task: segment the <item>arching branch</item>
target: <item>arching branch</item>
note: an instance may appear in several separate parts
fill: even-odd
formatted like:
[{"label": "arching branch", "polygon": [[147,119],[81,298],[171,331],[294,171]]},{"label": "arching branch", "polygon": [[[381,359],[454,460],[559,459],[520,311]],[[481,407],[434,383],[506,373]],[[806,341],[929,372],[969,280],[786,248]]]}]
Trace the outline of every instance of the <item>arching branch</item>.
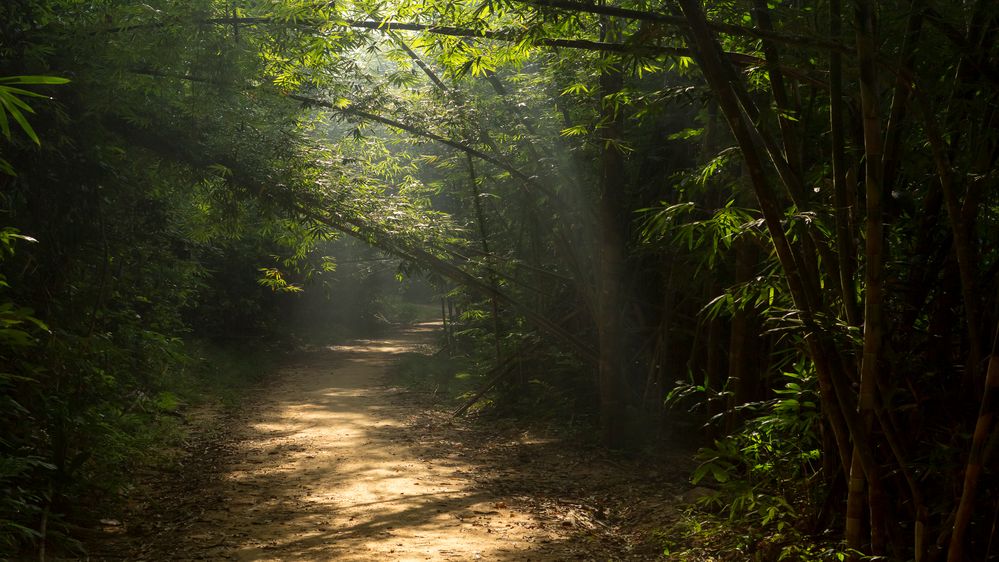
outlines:
[{"label": "arching branch", "polygon": [[287,97],[307,104],[322,107],[342,114],[355,116],[364,120],[379,123],[405,131],[416,136],[432,140],[459,150],[469,155],[490,163],[509,173],[514,177],[531,186],[552,199],[557,199],[557,194],[549,188],[527,174],[513,166],[479,150],[465,143],[444,137],[435,133],[393,119],[350,107],[342,108],[324,100],[289,93]]}]

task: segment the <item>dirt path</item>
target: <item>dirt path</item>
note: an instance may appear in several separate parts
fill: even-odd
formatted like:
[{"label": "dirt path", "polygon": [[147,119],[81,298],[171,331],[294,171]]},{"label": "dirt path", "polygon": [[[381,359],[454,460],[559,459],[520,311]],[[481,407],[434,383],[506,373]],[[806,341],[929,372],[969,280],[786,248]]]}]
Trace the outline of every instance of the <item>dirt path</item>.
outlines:
[{"label": "dirt path", "polygon": [[355,561],[412,560],[652,560],[656,553],[634,535],[633,523],[662,513],[678,491],[672,484],[679,475],[645,471],[636,479],[636,468],[589,451],[565,451],[558,442],[513,429],[477,427],[428,408],[427,397],[391,386],[385,371],[401,354],[414,352],[429,342],[434,325],[416,325],[386,340],[367,340],[305,353],[287,367],[265,396],[227,420],[216,436],[205,436],[179,477],[160,486],[173,489],[163,496],[144,498],[113,544],[94,557],[157,560],[332,560]]}]

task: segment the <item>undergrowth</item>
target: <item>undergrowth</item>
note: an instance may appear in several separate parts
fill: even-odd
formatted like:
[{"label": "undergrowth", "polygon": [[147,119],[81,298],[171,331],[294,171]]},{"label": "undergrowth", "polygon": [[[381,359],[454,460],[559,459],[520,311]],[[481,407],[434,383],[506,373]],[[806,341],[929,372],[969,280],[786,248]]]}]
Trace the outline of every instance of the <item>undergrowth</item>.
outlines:
[{"label": "undergrowth", "polygon": [[[694,459],[699,463],[689,479],[699,487],[691,491],[692,505],[674,525],[661,534],[664,549],[673,561],[691,560],[823,562],[845,560],[848,556],[839,544],[826,539],[822,532],[822,506],[828,494],[829,478],[820,463],[821,434],[816,374],[810,364],[799,360],[778,374],[784,387],[775,389],[770,399],[745,404],[712,417],[704,427],[724,434],[698,451]],[[702,386],[679,383],[667,400],[674,406],[682,404],[704,409],[711,396]],[[719,427],[726,417],[736,415],[746,418],[726,434]]]},{"label": "undergrowth", "polygon": [[390,369],[390,375],[401,384],[415,391],[430,394],[437,403],[447,407],[457,407],[461,402],[463,397],[468,396],[475,391],[484,379],[483,373],[477,370],[473,362],[468,357],[450,357],[442,353],[431,355],[412,352],[402,355]]},{"label": "undergrowth", "polygon": [[185,370],[172,385],[181,391],[179,398],[193,405],[216,401],[227,407],[236,406],[250,391],[266,382],[267,375],[273,372],[283,358],[283,354],[273,349],[256,346],[222,346],[208,342],[202,341],[190,343],[190,352],[194,360],[193,368]]},{"label": "undergrowth", "polygon": [[[175,353],[150,384],[132,391],[125,402],[88,410],[86,418],[74,422],[87,428],[87,440],[76,444],[80,453],[62,463],[63,469],[39,455],[7,455],[0,458],[0,488],[5,491],[0,509],[7,517],[0,517],[0,551],[24,553],[35,548],[44,540],[50,553],[82,554],[82,546],[75,538],[82,529],[95,527],[97,521],[117,512],[142,475],[170,465],[184,452],[183,446],[194,427],[187,418],[200,408],[233,408],[252,390],[260,386],[280,357],[265,350],[229,348],[203,342],[177,343]],[[50,480],[45,494],[29,494],[35,479]],[[65,498],[79,498],[71,503]]]},{"label": "undergrowth", "polygon": [[775,532],[708,512],[695,506],[691,506],[682,512],[672,525],[656,533],[654,537],[662,546],[664,559],[671,562],[840,562],[849,558],[847,553],[838,543],[819,540],[790,527],[779,532]]},{"label": "undergrowth", "polygon": [[536,356],[514,357],[514,365],[497,380],[495,362],[487,353],[447,355],[447,350],[443,349],[434,355],[411,353],[401,356],[389,373],[400,384],[418,392],[429,394],[437,405],[453,412],[467,405],[464,415],[489,423],[499,420],[517,419],[518,424],[542,428],[545,432],[572,435],[584,441],[599,439],[591,411],[584,403],[595,399],[580,381],[578,367],[569,361],[560,362],[560,357],[548,357],[543,360]]}]

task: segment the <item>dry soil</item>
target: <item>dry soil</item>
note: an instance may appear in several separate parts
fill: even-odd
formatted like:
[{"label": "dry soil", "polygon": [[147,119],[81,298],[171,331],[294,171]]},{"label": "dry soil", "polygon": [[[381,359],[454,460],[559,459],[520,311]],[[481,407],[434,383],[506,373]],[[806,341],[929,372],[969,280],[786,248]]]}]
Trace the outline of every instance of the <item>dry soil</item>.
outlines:
[{"label": "dry soil", "polygon": [[374,561],[446,560],[656,560],[660,552],[649,532],[667,521],[684,477],[681,467],[650,470],[647,463],[611,457],[604,452],[512,424],[472,422],[455,418],[433,405],[432,396],[394,386],[387,372],[403,353],[429,352],[435,324],[422,324],[396,329],[390,337],[308,350],[297,355],[258,396],[233,413],[205,411],[192,415],[195,435],[174,471],[149,479],[135,492],[128,511],[119,519],[108,519],[91,548],[91,560],[195,560],[286,561],[311,560]]}]

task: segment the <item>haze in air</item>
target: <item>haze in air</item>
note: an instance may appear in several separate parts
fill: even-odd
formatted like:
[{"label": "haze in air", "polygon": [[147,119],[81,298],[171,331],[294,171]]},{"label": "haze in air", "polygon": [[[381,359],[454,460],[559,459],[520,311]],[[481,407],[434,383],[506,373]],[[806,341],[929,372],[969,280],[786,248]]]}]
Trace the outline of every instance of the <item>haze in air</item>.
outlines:
[{"label": "haze in air", "polygon": [[964,562],[999,560],[996,395],[999,390],[999,202],[996,169],[999,7],[992,2],[853,2],[484,0],[306,2],[298,0],[15,1],[0,8],[0,560],[878,560]]}]

